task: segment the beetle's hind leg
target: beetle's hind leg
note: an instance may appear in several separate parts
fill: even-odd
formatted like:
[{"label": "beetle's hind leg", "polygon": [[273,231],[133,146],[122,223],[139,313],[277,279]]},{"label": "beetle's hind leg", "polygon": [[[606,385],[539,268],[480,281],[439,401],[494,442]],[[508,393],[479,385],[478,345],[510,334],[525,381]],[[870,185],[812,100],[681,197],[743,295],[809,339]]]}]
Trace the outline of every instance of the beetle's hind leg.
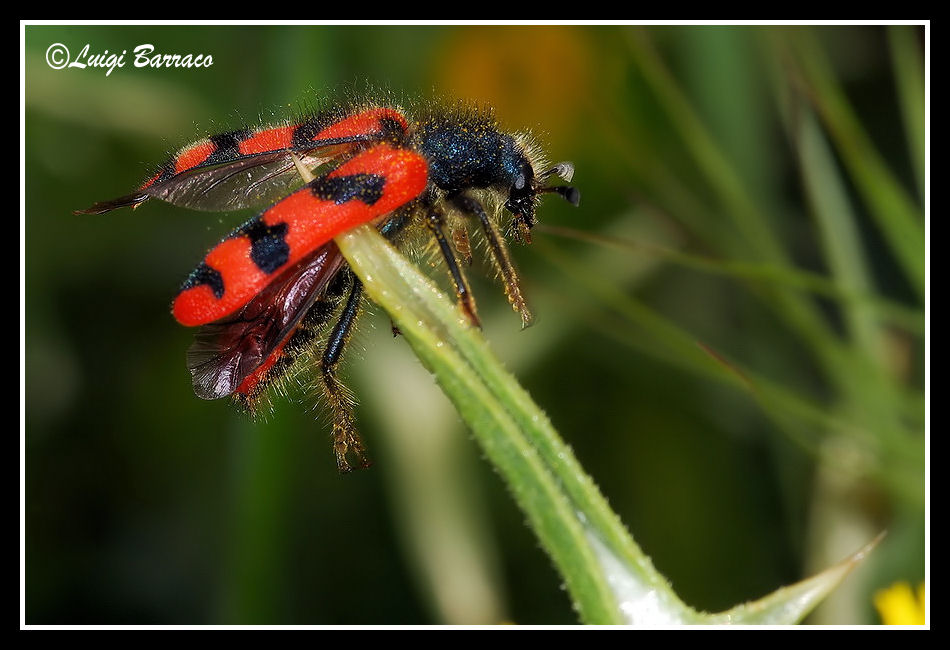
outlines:
[{"label": "beetle's hind leg", "polygon": [[365,449],[355,425],[354,402],[348,390],[338,377],[339,366],[345,346],[350,340],[355,323],[360,311],[363,294],[363,284],[353,275],[352,284],[338,321],[328,337],[320,364],[321,375],[325,396],[333,418],[332,442],[338,469],[341,473],[351,472],[352,468],[347,458],[351,454],[356,458],[362,468],[369,467],[371,463],[366,456]]}]

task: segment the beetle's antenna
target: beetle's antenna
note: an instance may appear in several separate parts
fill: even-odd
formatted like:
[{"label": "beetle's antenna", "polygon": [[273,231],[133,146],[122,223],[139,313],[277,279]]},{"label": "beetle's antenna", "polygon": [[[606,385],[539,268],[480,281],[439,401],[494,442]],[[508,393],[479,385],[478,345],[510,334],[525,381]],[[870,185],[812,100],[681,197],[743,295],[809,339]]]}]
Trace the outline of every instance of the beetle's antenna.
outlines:
[{"label": "beetle's antenna", "polygon": [[568,161],[564,161],[557,164],[553,167],[542,174],[541,177],[546,178],[552,175],[556,175],[566,182],[571,182],[574,172],[574,166],[572,162]]},{"label": "beetle's antenna", "polygon": [[575,207],[579,205],[580,195],[579,191],[574,186],[548,186],[540,189],[539,192],[548,193],[556,193],[560,195],[571,204]]}]

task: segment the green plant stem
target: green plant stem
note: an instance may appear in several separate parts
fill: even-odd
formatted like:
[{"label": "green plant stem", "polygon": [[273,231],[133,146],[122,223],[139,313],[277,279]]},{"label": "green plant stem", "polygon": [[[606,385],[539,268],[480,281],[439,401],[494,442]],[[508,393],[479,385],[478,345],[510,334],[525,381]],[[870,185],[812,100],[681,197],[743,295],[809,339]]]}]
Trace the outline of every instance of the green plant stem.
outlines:
[{"label": "green plant stem", "polygon": [[546,416],[491,353],[485,340],[456,304],[451,301],[368,224],[339,235],[335,240],[372,300],[385,309],[427,369],[450,398],[487,457],[505,481],[536,535],[559,571],[581,620],[593,624],[637,624],[642,625],[796,623],[841,581],[857,560],[849,562],[847,570],[833,568],[804,582],[720,614],[700,614],[683,603],[631,537]]},{"label": "green plant stem", "polygon": [[470,325],[462,312],[370,227],[364,226],[337,237],[338,245],[365,286],[369,298],[384,308],[456,407],[495,468],[499,471],[561,574],[583,622],[601,624],[642,623],[683,623],[695,620],[695,613],[682,603],[632,539],[541,410],[492,355],[479,330]]}]

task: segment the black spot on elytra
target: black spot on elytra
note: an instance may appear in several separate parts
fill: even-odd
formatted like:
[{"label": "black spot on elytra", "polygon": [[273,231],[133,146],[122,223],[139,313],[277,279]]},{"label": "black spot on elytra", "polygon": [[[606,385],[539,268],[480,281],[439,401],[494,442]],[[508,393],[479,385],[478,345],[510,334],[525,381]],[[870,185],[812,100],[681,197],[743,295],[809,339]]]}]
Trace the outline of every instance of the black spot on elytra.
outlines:
[{"label": "black spot on elytra", "polygon": [[309,186],[314,196],[323,201],[332,201],[338,205],[356,199],[368,205],[373,205],[381,198],[385,184],[385,178],[379,175],[361,173],[352,175],[329,177],[320,177],[311,182]]},{"label": "black spot on elytra", "polygon": [[[212,136],[208,139],[215,145],[215,150],[202,162],[197,167],[233,161],[242,156],[238,148],[241,142],[249,138],[254,133],[246,128]],[[169,180],[180,173],[177,169],[177,157],[172,157],[162,165],[159,176],[156,180],[155,185]]]},{"label": "black spot on elytra", "polygon": [[289,226],[283,222],[273,225],[268,225],[259,218],[255,218],[245,224],[234,234],[247,236],[251,243],[250,257],[257,267],[262,271],[269,274],[274,272],[288,261],[290,250],[285,238]]},{"label": "black spot on elytra", "polygon": [[320,132],[326,128],[331,121],[327,115],[318,115],[307,119],[295,128],[292,138],[292,148],[297,149],[305,149],[308,145],[312,146],[313,140]]},{"label": "black spot on elytra", "polygon": [[211,136],[210,140],[215,145],[215,149],[202,164],[214,164],[226,162],[234,160],[238,158],[242,155],[239,150],[239,145],[254,133],[247,129],[241,129]]},{"label": "black spot on elytra", "polygon": [[202,285],[208,285],[217,299],[222,299],[225,289],[223,279],[219,271],[203,262],[194,269],[182,285],[180,291],[183,292],[191,288]]},{"label": "black spot on elytra", "polygon": [[175,163],[175,158],[171,158],[162,165],[158,178],[154,181],[153,185],[161,183],[168,180],[177,174]]}]

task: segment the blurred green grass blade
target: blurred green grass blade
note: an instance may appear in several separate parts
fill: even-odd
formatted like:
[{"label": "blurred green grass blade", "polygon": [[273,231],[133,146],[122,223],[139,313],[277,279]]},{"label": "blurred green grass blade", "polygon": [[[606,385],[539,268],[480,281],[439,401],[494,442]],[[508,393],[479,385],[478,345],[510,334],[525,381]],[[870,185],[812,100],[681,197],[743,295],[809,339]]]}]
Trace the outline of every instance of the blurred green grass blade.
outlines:
[{"label": "blurred green grass blade", "polygon": [[[828,466],[833,467],[843,475],[869,477],[898,498],[919,507],[923,507],[923,493],[919,488],[920,468],[924,461],[923,446],[912,436],[892,422],[886,432],[894,434],[881,440],[865,433],[867,427],[856,421],[850,413],[839,415],[748,369],[742,368],[706,346],[700,344],[710,355],[741,380],[751,395],[786,435]],[[828,454],[822,440],[834,440],[835,436],[848,443],[833,445],[838,450],[846,447],[852,451],[842,454]],[[886,411],[884,417],[891,417],[893,413]],[[879,426],[875,433],[886,428]]]},{"label": "blurred green grass blade", "polygon": [[[907,503],[923,506],[923,492],[915,488],[923,458],[922,446],[909,439],[892,453],[873,453],[877,445],[858,434],[865,430],[860,424],[769,378],[729,360],[684,332],[678,332],[678,326],[644,306],[626,307],[623,316],[619,319],[611,313],[591,311],[578,306],[574,300],[563,300],[559,303],[565,311],[573,312],[593,329],[638,352],[694,374],[731,385],[747,393],[787,438],[814,458],[822,458],[826,464],[848,473],[866,475]],[[859,450],[863,461],[858,469],[845,458],[823,456],[822,443],[830,433],[846,437]],[[652,335],[655,328],[670,328],[661,338],[665,341],[677,341],[696,350],[696,354],[674,354],[664,345],[660,345]],[[906,409],[919,408],[919,404],[907,404]],[[702,351],[707,359],[704,363],[697,351]]]},{"label": "blurred green grass blade", "polygon": [[920,336],[924,335],[923,311],[884,298],[872,292],[851,290],[824,276],[792,267],[779,266],[774,264],[715,259],[701,256],[650,243],[643,243],[614,236],[610,237],[566,227],[537,224],[535,232],[589,242],[618,249],[638,255],[646,255],[658,258],[679,266],[710,274],[763,283],[774,284],[836,300],[845,305],[870,305],[883,322],[899,327],[912,334]]},{"label": "blurred green grass blade", "polygon": [[860,564],[864,561],[884,535],[881,535],[848,558],[812,577],[776,591],[756,601],[740,605],[725,612],[704,617],[710,623],[741,625],[788,625],[798,623],[803,619]]},{"label": "blurred green grass blade", "polygon": [[680,601],[634,542],[545,416],[491,354],[481,334],[468,323],[461,311],[370,227],[364,226],[339,236],[336,241],[373,300],[387,311],[422,361],[448,395],[495,468],[499,471],[541,542],[560,571],[583,622],[603,624],[634,623],[667,624],[689,622],[694,612]]},{"label": "blurred green grass blade", "polygon": [[[821,236],[822,247],[833,277],[838,284],[852,291],[869,291],[872,286],[860,236],[844,186],[831,152],[815,118],[809,110],[803,108],[797,121],[797,145],[804,184]],[[885,340],[879,326],[882,319],[871,304],[844,304],[843,315],[851,344],[851,352],[842,359],[849,367],[844,370],[854,379],[847,383],[846,402],[859,413],[868,428],[882,435],[891,434],[896,438],[889,443],[900,445],[905,432],[900,422],[900,394],[890,371],[886,366]]]},{"label": "blurred green grass blade", "polygon": [[[634,59],[678,133],[683,144],[692,155],[710,186],[718,195],[723,205],[724,216],[732,221],[739,236],[727,253],[736,259],[760,261],[781,266],[788,265],[788,256],[770,225],[766,213],[757,205],[741,178],[705,127],[674,78],[653,48],[645,30],[629,32],[628,42]],[[841,372],[841,359],[848,354],[844,345],[814,304],[801,296],[789,291],[772,290],[760,292],[760,296],[801,339],[820,365],[827,378],[842,392],[846,392],[852,378]]]},{"label": "blurred green grass blade", "polygon": [[[578,285],[587,294],[620,316],[627,326],[617,333],[619,339],[659,359],[703,376],[715,378],[740,387],[744,390],[748,388],[748,379],[723,365],[720,360],[709,355],[709,348],[697,345],[696,337],[685,331],[679,326],[627,294],[597,273],[575,262],[552,244],[539,241],[534,245],[552,265],[561,270],[566,281]],[[776,388],[773,392],[782,395],[792,395],[792,391]],[[834,419],[825,412],[819,419],[826,423]],[[791,401],[802,405],[808,401],[800,398]],[[598,319],[599,324],[606,325],[610,319]],[[811,412],[824,413],[821,409],[815,407]],[[631,331],[630,324],[637,329]]]},{"label": "blurred green grass blade", "polygon": [[[608,181],[610,185],[625,187],[634,185],[634,178],[648,191],[662,199],[667,213],[673,215],[698,237],[715,250],[730,252],[735,244],[735,235],[731,230],[722,227],[715,212],[711,209],[707,201],[701,198],[693,187],[686,181],[660,157],[638,155],[632,150],[640,138],[636,135],[639,125],[631,122],[631,116],[610,106],[595,105],[593,113],[597,118],[592,126],[601,131],[600,137],[610,149],[605,153],[610,159],[618,161],[618,165],[608,167],[607,172],[614,175],[619,171],[621,175]],[[638,203],[649,205],[657,199],[639,194],[634,197]]]},{"label": "blurred green grass blade", "polygon": [[781,201],[775,200],[781,196],[779,160],[775,154],[772,106],[759,51],[758,31],[747,26],[722,25],[717,27],[701,26],[685,29],[681,45],[682,52],[677,64],[684,88],[724,157],[729,160],[745,189],[758,206],[767,206],[769,214],[774,214]]},{"label": "blurred green grass blade", "polygon": [[248,419],[236,421],[233,474],[234,509],[231,520],[230,543],[224,559],[225,585],[219,613],[221,621],[226,624],[278,624],[290,621],[286,600],[288,575],[287,556],[288,507],[292,474],[288,469],[295,454],[294,437],[285,435],[285,431],[275,430],[264,436]]},{"label": "blurred green grass blade", "polygon": [[[793,440],[814,455],[818,453],[820,440],[834,433],[850,438],[862,448],[869,450],[874,461],[868,471],[887,484],[885,467],[904,468],[899,474],[906,477],[920,467],[919,444],[888,417],[885,422],[868,423],[863,413],[823,406],[780,383],[762,376],[753,369],[742,368],[714,352],[676,324],[627,294],[596,272],[574,261],[549,242],[539,241],[534,245],[554,267],[561,270],[566,282],[575,284],[623,320],[621,325],[613,327],[610,315],[604,314],[591,318],[592,324],[622,342],[644,353],[698,375],[718,380],[750,393],[766,413]],[[844,377],[847,372],[856,372],[854,358],[844,356],[838,364]],[[888,454],[875,453],[881,440],[871,435],[873,424],[875,433],[882,433]],[[860,368],[866,374],[871,371]]]},{"label": "blurred green grass blade", "polygon": [[738,243],[733,246],[733,253],[746,258],[753,251],[753,258],[773,260],[786,258],[784,252],[744,186],[743,181],[699,117],[687,98],[653,47],[646,32],[638,29],[630,33],[628,39],[632,56],[668,116],[669,121],[679,134],[682,142],[706,177],[711,188],[717,192],[726,208],[726,216],[732,221],[746,245]]},{"label": "blurred green grass blade", "polygon": [[925,193],[925,129],[925,95],[923,65],[923,58],[916,41],[917,34],[921,33],[921,28],[908,26],[889,26],[888,31],[889,42],[896,87],[901,107],[911,163],[915,173],[919,200],[923,200]]},{"label": "blurred green grass blade", "polygon": [[381,473],[393,521],[413,579],[438,625],[495,625],[512,619],[507,602],[506,581],[501,570],[496,524],[480,480],[480,458],[451,404],[440,396],[429,375],[397,339],[390,345],[373,345],[373,363],[353,366],[360,394],[373,395],[373,409],[362,408],[364,428],[385,431],[385,435],[374,437],[373,452],[380,460],[372,471]]},{"label": "blurred green grass blade", "polygon": [[814,34],[810,30],[796,29],[788,33],[806,89],[806,95],[814,104],[826,125],[857,188],[907,279],[918,296],[923,298],[925,277],[924,260],[924,231],[921,211],[897,180],[872,143],[846,96]]},{"label": "blurred green grass blade", "polygon": [[[796,145],[799,152],[800,173],[803,179],[805,191],[817,224],[825,259],[837,285],[854,292],[870,292],[872,286],[854,214],[832,155],[812,113],[803,108],[797,121]],[[855,344],[872,353],[876,359],[881,360],[881,342],[877,328],[878,317],[871,304],[842,304],[847,329]]]}]

